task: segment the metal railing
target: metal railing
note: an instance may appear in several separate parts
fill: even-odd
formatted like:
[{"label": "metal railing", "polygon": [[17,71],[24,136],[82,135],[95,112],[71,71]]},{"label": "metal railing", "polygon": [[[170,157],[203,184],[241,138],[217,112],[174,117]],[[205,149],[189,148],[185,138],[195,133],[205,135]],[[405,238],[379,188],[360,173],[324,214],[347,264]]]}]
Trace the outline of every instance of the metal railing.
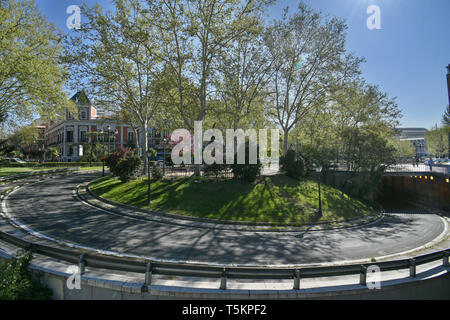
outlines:
[{"label": "metal railing", "polygon": [[[196,165],[166,165],[165,169],[166,177],[186,177],[194,175]],[[270,163],[263,163],[261,167],[261,175],[269,175],[276,174],[279,170],[278,166],[270,167]],[[233,173],[230,167],[228,167],[218,173],[217,177],[222,178],[233,178]],[[205,166],[202,165],[200,168],[200,172],[201,176],[208,177],[215,177],[215,172],[205,170]]]},{"label": "metal railing", "polygon": [[220,279],[220,289],[225,290],[227,286],[227,279],[266,280],[293,280],[293,290],[300,290],[300,279],[354,275],[360,275],[359,285],[366,285],[367,271],[369,266],[375,265],[382,271],[409,269],[410,277],[416,277],[416,266],[434,261],[441,260],[444,267],[449,267],[449,259],[450,249],[423,255],[412,258],[392,261],[360,264],[336,266],[291,268],[273,267],[243,267],[221,266],[155,261],[144,259],[102,255],[70,248],[59,248],[30,242],[0,231],[0,239],[13,245],[24,249],[31,250],[35,253],[72,263],[79,265],[81,275],[85,273],[85,267],[99,268],[120,271],[139,273],[145,273],[145,280],[142,290],[146,290],[151,283],[153,274],[172,276],[183,276],[205,278],[215,278]]},{"label": "metal railing", "polygon": [[[422,164],[414,165],[411,163],[407,163],[403,164],[398,164],[390,165],[385,169],[385,173],[417,173],[430,174],[428,175],[435,174],[439,174],[450,175],[450,165],[434,164],[430,169],[429,165]],[[352,172],[355,170],[350,169],[344,164],[335,164],[328,169],[331,171],[335,171]]]},{"label": "metal railing", "polygon": [[431,169],[429,165],[421,164],[416,165],[410,164],[396,164],[389,166],[386,170],[386,172],[409,172],[424,173],[431,174],[436,173],[443,174],[447,175],[450,174],[450,166],[448,165],[433,165],[432,164]]}]

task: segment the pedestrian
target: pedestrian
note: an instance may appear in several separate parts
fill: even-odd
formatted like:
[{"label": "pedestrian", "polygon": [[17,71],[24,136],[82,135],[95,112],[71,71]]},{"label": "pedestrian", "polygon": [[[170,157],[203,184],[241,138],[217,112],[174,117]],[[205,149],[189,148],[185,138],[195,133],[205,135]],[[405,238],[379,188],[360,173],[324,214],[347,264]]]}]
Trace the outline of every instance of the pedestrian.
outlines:
[{"label": "pedestrian", "polygon": [[432,171],[432,167],[434,164],[434,162],[431,157],[428,162],[429,167],[430,169],[430,173]]}]

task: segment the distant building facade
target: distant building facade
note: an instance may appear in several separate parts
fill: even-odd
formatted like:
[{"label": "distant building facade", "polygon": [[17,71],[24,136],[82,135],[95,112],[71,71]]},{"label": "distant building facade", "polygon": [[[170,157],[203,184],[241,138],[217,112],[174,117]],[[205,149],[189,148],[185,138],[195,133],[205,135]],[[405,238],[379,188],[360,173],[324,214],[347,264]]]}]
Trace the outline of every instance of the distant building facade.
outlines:
[{"label": "distant building facade", "polygon": [[397,128],[397,135],[400,140],[408,141],[412,143],[416,150],[416,157],[421,158],[428,156],[425,135],[428,129],[424,128]]},{"label": "distant building facade", "polygon": [[97,112],[97,108],[93,106],[84,91],[78,91],[71,99],[76,105],[77,114],[72,114],[66,110],[65,121],[55,122],[51,121],[46,128],[46,143],[47,147],[54,147],[58,149],[60,155],[58,161],[78,161],[83,154],[84,148],[87,144],[99,143],[103,149],[105,154],[113,152],[120,147],[131,146],[135,146],[137,141],[135,131],[127,124],[118,122],[113,119],[105,117]]},{"label": "distant building facade", "polygon": [[[67,162],[79,161],[85,153],[86,148],[90,145],[97,144],[101,149],[100,153],[107,155],[113,152],[120,147],[126,147],[138,150],[139,154],[143,156],[142,142],[145,136],[143,131],[137,125],[134,129],[128,124],[115,120],[112,114],[107,112],[101,107],[97,107],[93,105],[83,90],[76,93],[71,99],[76,105],[76,115],[66,111],[65,120],[57,122],[52,121],[47,125],[40,122],[39,131],[45,129],[44,142],[45,148],[54,147],[59,151],[60,156],[53,160]],[[163,146],[163,140],[168,134],[149,129],[149,147],[155,148],[160,155]]]}]

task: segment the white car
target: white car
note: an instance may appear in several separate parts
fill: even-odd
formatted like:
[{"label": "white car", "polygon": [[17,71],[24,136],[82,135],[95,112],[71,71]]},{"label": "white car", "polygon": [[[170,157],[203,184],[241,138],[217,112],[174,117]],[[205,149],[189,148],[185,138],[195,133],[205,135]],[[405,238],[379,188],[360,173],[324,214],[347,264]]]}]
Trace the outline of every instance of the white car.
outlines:
[{"label": "white car", "polygon": [[4,158],[1,160],[7,161],[11,163],[18,163],[25,164],[26,162],[18,158]]}]

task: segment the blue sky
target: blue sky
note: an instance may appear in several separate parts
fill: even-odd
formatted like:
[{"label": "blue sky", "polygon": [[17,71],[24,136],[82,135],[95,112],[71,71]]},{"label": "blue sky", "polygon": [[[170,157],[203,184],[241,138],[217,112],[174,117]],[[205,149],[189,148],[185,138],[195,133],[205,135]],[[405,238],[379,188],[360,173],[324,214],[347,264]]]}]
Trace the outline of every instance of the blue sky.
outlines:
[{"label": "blue sky", "polygon": [[[348,27],[347,48],[357,56],[365,57],[366,61],[362,66],[363,76],[370,83],[378,85],[392,97],[397,97],[397,102],[403,114],[401,121],[402,126],[430,128],[436,124],[440,125],[442,115],[448,103],[445,67],[450,63],[450,0],[305,0],[310,6],[327,14],[346,19]],[[35,0],[43,13],[63,31],[70,32],[66,27],[66,8],[70,5],[81,4],[81,0]],[[367,7],[373,3],[381,8],[381,30],[369,30],[365,23],[370,14],[366,14]],[[297,7],[298,1],[290,0],[277,0],[276,4],[269,12],[269,17],[276,18],[281,16],[284,7],[288,6],[293,10]],[[111,7],[109,0],[86,0],[89,5],[98,3],[105,7]]]}]

